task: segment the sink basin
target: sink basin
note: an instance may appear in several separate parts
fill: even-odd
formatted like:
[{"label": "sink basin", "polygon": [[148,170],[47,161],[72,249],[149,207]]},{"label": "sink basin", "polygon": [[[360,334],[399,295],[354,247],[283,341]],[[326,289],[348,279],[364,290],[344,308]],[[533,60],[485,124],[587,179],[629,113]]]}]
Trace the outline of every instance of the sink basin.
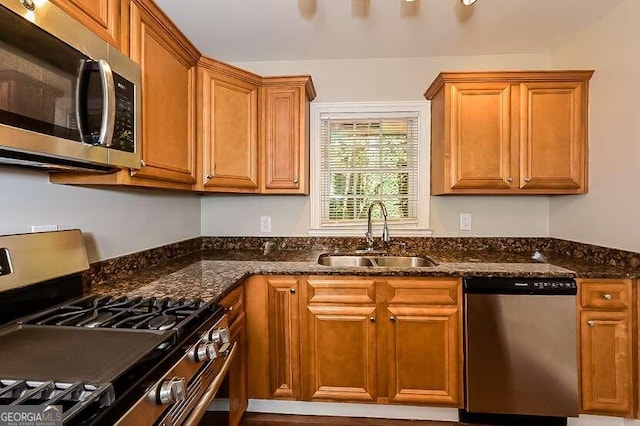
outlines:
[{"label": "sink basin", "polygon": [[344,267],[432,267],[437,265],[429,258],[414,256],[352,256],[330,255],[323,255],[318,258],[318,263],[325,266]]},{"label": "sink basin", "polygon": [[423,257],[411,256],[380,256],[374,258],[374,262],[380,267],[431,267],[436,266],[435,262],[428,258]]}]

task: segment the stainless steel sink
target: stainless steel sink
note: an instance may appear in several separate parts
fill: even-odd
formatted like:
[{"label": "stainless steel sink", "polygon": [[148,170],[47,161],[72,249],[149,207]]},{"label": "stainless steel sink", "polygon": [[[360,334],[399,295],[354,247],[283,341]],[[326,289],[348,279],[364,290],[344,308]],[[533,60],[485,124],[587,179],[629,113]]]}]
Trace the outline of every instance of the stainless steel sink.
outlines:
[{"label": "stainless steel sink", "polygon": [[415,256],[374,256],[360,255],[356,256],[326,255],[321,255],[318,259],[319,265],[338,267],[431,267],[436,266],[435,262],[428,258]]}]

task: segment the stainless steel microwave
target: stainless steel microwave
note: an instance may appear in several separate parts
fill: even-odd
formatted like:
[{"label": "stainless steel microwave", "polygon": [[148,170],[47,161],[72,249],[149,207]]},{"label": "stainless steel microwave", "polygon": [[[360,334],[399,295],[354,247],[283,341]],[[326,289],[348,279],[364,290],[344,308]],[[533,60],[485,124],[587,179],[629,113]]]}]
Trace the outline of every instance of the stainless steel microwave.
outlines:
[{"label": "stainless steel microwave", "polygon": [[140,168],[139,130],[140,126],[141,74],[140,66],[47,0],[0,0],[0,163],[35,166],[50,169],[63,169],[107,171],[117,168]]}]

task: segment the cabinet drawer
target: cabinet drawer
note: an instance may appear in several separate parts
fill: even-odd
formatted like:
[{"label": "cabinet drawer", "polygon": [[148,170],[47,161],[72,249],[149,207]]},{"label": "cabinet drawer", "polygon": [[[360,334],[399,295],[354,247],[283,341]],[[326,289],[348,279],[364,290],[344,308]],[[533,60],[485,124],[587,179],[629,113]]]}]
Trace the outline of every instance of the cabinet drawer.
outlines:
[{"label": "cabinet drawer", "polygon": [[580,303],[583,308],[616,309],[625,309],[629,308],[631,301],[631,280],[613,280],[609,281],[601,280],[579,280]]},{"label": "cabinet drawer", "polygon": [[461,290],[461,283],[459,279],[445,278],[432,278],[426,279],[391,279],[387,281],[390,287],[390,292],[388,302],[390,304],[415,305],[455,305],[458,303],[459,293]]},{"label": "cabinet drawer", "polygon": [[244,304],[244,288],[245,287],[241,286],[235,289],[220,302],[220,305],[224,307],[230,325],[234,323],[234,322],[240,314],[244,312],[245,309]]},{"label": "cabinet drawer", "polygon": [[335,278],[311,278],[306,281],[307,287],[307,291],[308,303],[312,304],[319,303],[363,304],[375,304],[375,281],[369,278],[357,279]]}]

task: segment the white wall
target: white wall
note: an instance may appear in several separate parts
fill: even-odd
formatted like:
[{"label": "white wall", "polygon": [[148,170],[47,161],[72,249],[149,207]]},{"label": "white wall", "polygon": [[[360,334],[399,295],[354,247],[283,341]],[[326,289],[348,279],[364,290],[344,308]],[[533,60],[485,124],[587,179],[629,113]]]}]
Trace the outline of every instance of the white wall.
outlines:
[{"label": "white wall", "polygon": [[90,188],[49,184],[46,172],[0,166],[0,234],[28,232],[31,225],[58,225],[59,229],[80,228],[84,233],[90,262],[102,260],[199,236],[200,232],[200,196],[193,194],[183,194],[146,190]]},{"label": "white wall", "polygon": [[637,108],[640,97],[640,56],[637,51],[640,38],[640,1],[628,0],[571,40],[554,51],[552,55],[552,66],[559,68],[579,68],[596,70],[590,84],[590,192],[583,196],[552,197],[550,203],[550,234],[555,237],[640,252],[640,223],[638,216],[640,209],[640,113]]},{"label": "white wall", "polygon": [[[546,69],[550,67],[550,56],[545,54],[484,56],[375,59],[253,62],[235,64],[262,75],[278,75],[311,74],[318,94],[317,101],[399,101],[424,100],[423,94],[439,72],[461,70],[512,69]],[[549,232],[549,197],[542,196],[518,197],[457,196],[453,197],[432,197],[431,221],[435,236],[547,236]],[[309,225],[309,197],[261,196],[203,196],[202,201],[202,235],[249,235],[306,236]],[[458,216],[461,212],[472,213],[473,231],[458,231]],[[259,224],[260,216],[272,216],[272,234],[261,234]]]}]

